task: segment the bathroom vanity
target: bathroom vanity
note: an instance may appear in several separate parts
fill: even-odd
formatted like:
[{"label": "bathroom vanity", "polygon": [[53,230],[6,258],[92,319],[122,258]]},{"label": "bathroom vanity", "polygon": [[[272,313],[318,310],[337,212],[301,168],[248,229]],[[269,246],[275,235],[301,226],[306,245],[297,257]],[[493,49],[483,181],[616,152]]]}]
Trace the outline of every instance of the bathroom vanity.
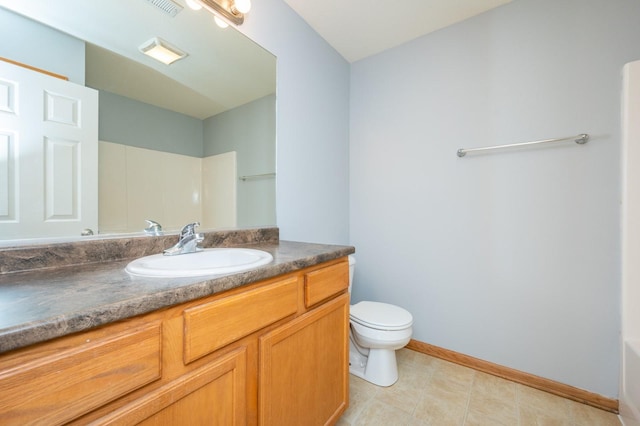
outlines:
[{"label": "bathroom vanity", "polygon": [[[207,234],[209,247],[214,240],[221,245],[240,245],[270,252],[275,259],[271,264],[242,273],[218,277],[167,279],[130,277],[124,270],[128,259],[0,274],[0,300],[7,301],[8,314],[22,307],[27,313],[14,319],[0,317],[0,424],[205,424],[318,425],[335,423],[348,405],[348,338],[349,308],[347,255],[354,252],[353,247],[295,243],[271,239],[246,242]],[[54,300],[57,291],[60,306],[40,308]],[[142,238],[135,244],[145,244]]]}]

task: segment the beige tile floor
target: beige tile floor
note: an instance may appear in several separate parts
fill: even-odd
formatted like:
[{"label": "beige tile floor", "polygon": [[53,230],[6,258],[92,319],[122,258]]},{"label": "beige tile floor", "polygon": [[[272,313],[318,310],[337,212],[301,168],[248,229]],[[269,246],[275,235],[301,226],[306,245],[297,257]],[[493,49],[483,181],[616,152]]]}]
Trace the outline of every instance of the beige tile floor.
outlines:
[{"label": "beige tile floor", "polygon": [[354,376],[350,375],[350,407],[338,422],[337,426],[375,425],[386,426],[396,425],[425,426],[501,426],[598,426],[621,425],[616,415],[509,381],[406,349],[398,350],[399,381],[392,386],[385,388],[376,386]]}]

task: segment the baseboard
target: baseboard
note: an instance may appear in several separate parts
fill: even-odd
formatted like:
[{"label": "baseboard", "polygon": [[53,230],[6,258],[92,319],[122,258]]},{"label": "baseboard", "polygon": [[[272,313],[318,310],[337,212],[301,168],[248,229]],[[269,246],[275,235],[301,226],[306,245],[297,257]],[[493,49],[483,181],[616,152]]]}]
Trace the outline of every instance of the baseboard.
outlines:
[{"label": "baseboard", "polygon": [[406,347],[409,349],[480,371],[553,394],[617,414],[619,409],[618,400],[612,399],[558,382],[513,369],[449,350],[412,339]]}]

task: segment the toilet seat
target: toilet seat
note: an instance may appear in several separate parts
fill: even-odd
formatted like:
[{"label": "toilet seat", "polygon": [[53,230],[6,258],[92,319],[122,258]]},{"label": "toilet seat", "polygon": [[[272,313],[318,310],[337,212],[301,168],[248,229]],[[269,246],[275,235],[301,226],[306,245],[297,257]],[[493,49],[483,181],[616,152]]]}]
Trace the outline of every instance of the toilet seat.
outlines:
[{"label": "toilet seat", "polygon": [[412,315],[404,309],[397,306],[385,303],[368,301],[362,301],[350,307],[350,319],[355,322],[363,326],[379,330],[393,331],[396,330],[403,330],[412,326],[413,320]]}]

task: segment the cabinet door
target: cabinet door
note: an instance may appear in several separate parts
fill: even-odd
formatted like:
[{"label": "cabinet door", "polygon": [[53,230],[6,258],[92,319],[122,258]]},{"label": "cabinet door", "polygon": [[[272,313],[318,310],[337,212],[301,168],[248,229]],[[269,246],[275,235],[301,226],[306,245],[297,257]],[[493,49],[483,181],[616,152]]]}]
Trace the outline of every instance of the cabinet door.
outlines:
[{"label": "cabinet door", "polygon": [[334,424],[348,406],[348,294],[344,294],[335,299],[260,338],[259,399],[259,420],[261,425],[309,425]]},{"label": "cabinet door", "polygon": [[192,426],[207,425],[245,425],[247,406],[246,402],[247,388],[246,366],[247,360],[246,348],[243,347],[221,357],[205,366],[191,372],[98,420],[92,424],[143,425],[147,426],[186,425]]}]

